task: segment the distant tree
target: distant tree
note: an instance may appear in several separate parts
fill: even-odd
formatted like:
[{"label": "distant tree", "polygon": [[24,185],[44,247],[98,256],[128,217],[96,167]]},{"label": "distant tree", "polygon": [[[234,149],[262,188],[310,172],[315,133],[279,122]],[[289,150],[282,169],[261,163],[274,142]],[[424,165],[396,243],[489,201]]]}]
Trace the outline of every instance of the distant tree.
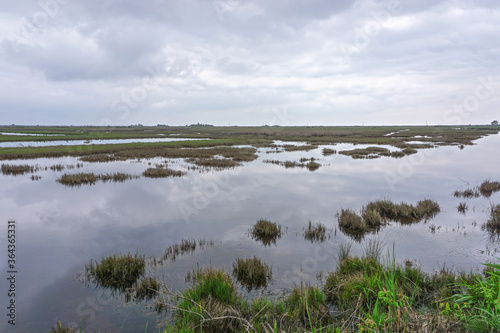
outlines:
[{"label": "distant tree", "polygon": [[500,125],[498,124],[500,123],[496,120],[495,120],[491,122],[491,125],[496,126]]}]

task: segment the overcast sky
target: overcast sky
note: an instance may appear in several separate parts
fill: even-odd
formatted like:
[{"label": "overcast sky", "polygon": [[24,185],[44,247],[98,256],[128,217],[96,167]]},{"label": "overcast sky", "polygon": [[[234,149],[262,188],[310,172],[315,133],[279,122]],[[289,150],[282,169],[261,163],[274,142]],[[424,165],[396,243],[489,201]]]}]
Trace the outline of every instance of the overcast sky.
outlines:
[{"label": "overcast sky", "polygon": [[460,124],[477,124],[500,120],[500,0],[402,0],[398,1],[368,0],[352,1],[336,0],[68,0],[14,1],[0,0],[0,124],[121,125],[135,124],[154,125],[158,124],[181,125],[200,122],[221,125],[307,125]]}]

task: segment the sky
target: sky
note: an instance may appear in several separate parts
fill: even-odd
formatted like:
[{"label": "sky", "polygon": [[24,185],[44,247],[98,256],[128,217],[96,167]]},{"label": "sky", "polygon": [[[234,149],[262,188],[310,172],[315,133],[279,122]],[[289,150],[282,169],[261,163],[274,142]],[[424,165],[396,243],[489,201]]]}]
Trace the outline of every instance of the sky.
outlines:
[{"label": "sky", "polygon": [[0,124],[51,125],[184,125],[194,123],[221,125],[274,125],[285,126],[308,125],[433,125],[487,124],[500,117],[500,0],[373,0],[346,1],[320,0],[28,0],[16,1],[0,0]]}]

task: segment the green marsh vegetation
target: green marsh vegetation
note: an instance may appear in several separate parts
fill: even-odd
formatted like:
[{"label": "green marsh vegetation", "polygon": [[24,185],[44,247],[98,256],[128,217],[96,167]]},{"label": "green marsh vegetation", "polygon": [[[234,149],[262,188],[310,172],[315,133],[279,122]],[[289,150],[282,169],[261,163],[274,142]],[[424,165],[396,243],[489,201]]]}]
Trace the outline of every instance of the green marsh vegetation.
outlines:
[{"label": "green marsh vegetation", "polygon": [[387,199],[370,202],[362,208],[361,215],[357,214],[353,209],[342,209],[337,215],[339,226],[342,231],[360,241],[364,233],[377,231],[383,225],[387,224],[388,221],[393,221],[405,224],[417,223],[423,220],[428,220],[432,218],[440,212],[440,207],[435,201],[428,199],[418,201],[416,205],[408,204],[404,202],[396,204]]},{"label": "green marsh vegetation", "polygon": [[333,149],[327,148],[323,148],[322,153],[325,156],[334,155],[332,154],[337,154],[337,151]]},{"label": "green marsh vegetation", "polygon": [[[476,140],[487,135],[499,133],[499,128],[492,126],[464,126],[459,128],[451,126],[369,126],[359,127],[355,126],[345,127],[283,127],[275,128],[267,126],[257,127],[197,127],[149,126],[107,127],[85,126],[81,127],[57,126],[1,126],[0,131],[23,133],[46,134],[59,134],[59,136],[26,136],[0,135],[0,141],[90,140],[95,139],[155,138],[167,137],[174,133],[179,138],[205,138],[210,140],[183,141],[173,142],[94,145],[38,147],[5,148],[0,151],[0,159],[11,159],[68,156],[79,156],[88,161],[101,161],[153,157],[182,158],[197,157],[195,153],[178,151],[182,148],[205,148],[220,149],[224,147],[240,150],[253,149],[229,147],[239,145],[251,145],[255,147],[274,147],[274,140],[306,142],[307,146],[298,146],[288,145],[284,147],[286,151],[315,149],[320,145],[330,145],[338,143],[389,145],[402,149],[404,154],[414,152],[406,148],[418,149],[429,148],[435,145],[471,145]],[[416,137],[425,143],[413,144],[408,142],[415,141]],[[96,160],[91,155],[100,155]]]},{"label": "green marsh vegetation", "polygon": [[304,231],[304,239],[308,240],[312,243],[317,242],[322,242],[326,240],[326,229],[325,225],[318,222],[317,224],[313,225],[311,221],[308,222],[308,226]]},{"label": "green marsh vegetation", "polygon": [[233,276],[244,286],[249,290],[256,288],[261,288],[266,287],[269,281],[272,277],[272,271],[271,267],[267,264],[263,262],[255,256],[252,258],[237,258],[233,265]]},{"label": "green marsh vegetation", "polygon": [[143,172],[143,176],[145,177],[152,178],[157,178],[176,177],[180,177],[186,174],[185,173],[185,172],[179,170],[175,170],[165,167],[156,167],[154,168],[148,168]]},{"label": "green marsh vegetation", "polygon": [[486,228],[491,231],[498,232],[500,232],[500,204],[492,204],[490,208],[490,215],[488,220],[486,223]]},{"label": "green marsh vegetation", "polygon": [[276,245],[276,241],[283,235],[281,225],[278,224],[265,219],[259,219],[254,226],[250,229],[250,233],[253,238],[258,241],[262,242],[265,246],[269,246],[272,244]]},{"label": "green marsh vegetation", "polygon": [[122,173],[114,173],[100,174],[102,175],[91,173],[79,173],[75,174],[64,174],[56,180],[58,182],[66,186],[70,186],[93,185],[98,181],[107,182],[123,182],[127,180],[138,178],[138,176]]},{"label": "green marsh vegetation", "polygon": [[296,168],[294,167],[306,168],[310,171],[314,171],[321,167],[321,164],[316,162],[314,157],[310,158],[304,158],[306,157],[299,159],[299,162],[295,161],[288,161],[272,160],[268,160],[270,159],[263,160],[263,163],[275,164],[278,165],[283,166],[288,169],[289,168]]},{"label": "green marsh vegetation", "polygon": [[26,165],[1,164],[1,170],[4,175],[15,175],[13,176],[19,175],[23,175],[26,173],[33,173],[39,170],[40,169],[38,165],[33,166],[25,164]]},{"label": "green marsh vegetation", "polygon": [[193,239],[182,239],[180,243],[177,243],[166,248],[166,249],[161,257],[158,261],[161,265],[165,261],[169,260],[173,262],[178,258],[176,257],[182,256],[186,254],[193,253],[197,248],[201,250],[205,249],[207,247],[213,247],[214,243],[213,240],[200,239],[197,241]]}]

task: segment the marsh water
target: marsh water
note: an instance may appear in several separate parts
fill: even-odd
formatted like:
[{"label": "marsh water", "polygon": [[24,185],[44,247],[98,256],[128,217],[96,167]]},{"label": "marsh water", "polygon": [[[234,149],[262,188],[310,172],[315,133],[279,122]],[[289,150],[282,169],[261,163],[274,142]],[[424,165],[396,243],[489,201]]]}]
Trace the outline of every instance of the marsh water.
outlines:
[{"label": "marsh water", "polygon": [[64,146],[87,145],[121,144],[129,143],[133,143],[164,142],[183,141],[200,140],[208,140],[197,138],[196,139],[190,138],[141,138],[143,139],[137,138],[139,139],[109,139],[87,140],[64,140],[42,141],[30,141],[8,142],[0,142],[0,148],[25,147],[36,147],[57,146],[59,145]]},{"label": "marsh water", "polygon": [[[17,315],[15,328],[9,325],[3,312],[0,327],[1,332],[48,331],[56,322],[75,323],[83,329],[113,332],[154,332],[166,319],[166,315],[157,315],[147,307],[149,303],[125,303],[123,296],[84,284],[78,277],[91,259],[98,260],[108,255],[138,253],[150,258],[160,258],[167,247],[187,238],[213,240],[213,245],[149,269],[148,273],[159,277],[175,291],[185,288],[185,274],[195,268],[210,265],[224,267],[230,273],[233,260],[239,257],[257,256],[272,266],[273,278],[266,290],[249,292],[248,296],[281,297],[298,281],[321,283],[322,276],[336,267],[335,254],[341,242],[351,241],[354,254],[361,254],[367,240],[375,238],[384,242],[386,251],[394,252],[397,261],[413,260],[429,273],[444,267],[455,270],[480,270],[483,263],[498,258],[499,240],[481,227],[487,220],[491,203],[500,203],[500,193],[493,194],[490,198],[458,199],[452,195],[455,190],[475,187],[486,179],[500,180],[500,135],[484,137],[462,150],[455,146],[420,150],[417,154],[398,159],[388,157],[360,160],[341,155],[321,156],[322,147],[339,150],[353,148],[347,144],[321,147],[316,150],[273,153],[267,148],[259,148],[259,158],[235,169],[203,172],[191,169],[184,177],[160,179],[139,178],[121,183],[101,183],[68,188],[55,181],[61,174],[80,171],[39,171],[40,180],[32,181],[29,174],[18,176],[0,175],[0,208],[2,219],[0,266],[5,275],[7,270],[6,221],[16,221],[17,253]],[[426,198],[438,201],[442,211],[430,221],[409,225],[392,224],[381,228],[378,233],[367,235],[359,242],[340,232],[335,214],[343,208],[359,210],[370,201],[384,198],[411,203]],[[83,163],[85,172],[105,173],[122,172],[139,175],[149,166],[163,159],[103,163]],[[248,230],[261,217],[281,224],[286,232],[276,244],[267,247],[249,237]],[[287,168],[262,162],[267,159],[298,160],[303,157],[315,157],[322,166],[313,173],[305,168]],[[312,243],[304,239],[303,232],[309,221],[322,223],[330,229],[328,239],[322,243]],[[69,158],[5,161],[9,164],[68,165],[77,164],[78,158]],[[8,287],[6,277],[0,281],[1,307],[6,313]],[[182,160],[169,161],[169,167],[180,170],[186,167]],[[457,212],[459,202],[467,202],[469,208],[465,215]]]}]

